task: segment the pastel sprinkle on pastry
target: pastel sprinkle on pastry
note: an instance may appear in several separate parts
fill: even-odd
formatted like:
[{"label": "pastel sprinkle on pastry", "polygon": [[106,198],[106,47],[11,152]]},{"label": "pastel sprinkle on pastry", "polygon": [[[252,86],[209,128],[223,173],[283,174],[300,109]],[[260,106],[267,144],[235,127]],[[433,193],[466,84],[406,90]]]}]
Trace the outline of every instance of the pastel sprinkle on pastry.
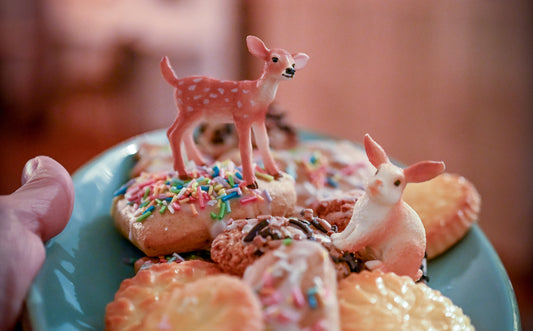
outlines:
[{"label": "pastel sprinkle on pastry", "polygon": [[266,324],[266,330],[279,330],[294,331],[299,330],[334,331],[339,330],[339,312],[336,294],[336,272],[327,251],[319,244],[312,241],[305,240],[293,242],[289,245],[268,252],[246,269],[243,280],[252,287],[262,303],[264,320]]},{"label": "pastel sprinkle on pastry", "polygon": [[430,288],[422,283],[415,283],[410,277],[397,275],[393,273],[383,273],[379,271],[364,271],[358,274],[354,273],[339,282],[338,289],[338,296],[341,321],[341,331],[390,330],[474,330],[469,317],[464,314],[461,308],[454,305],[450,299],[444,296],[438,291]]},{"label": "pastel sprinkle on pastry", "polygon": [[111,212],[118,230],[135,245],[148,256],[158,256],[204,249],[208,248],[212,239],[216,234],[217,225],[230,219],[253,217],[260,214],[269,214],[283,216],[293,212],[296,200],[296,195],[293,178],[285,174],[276,179],[256,168],[259,188],[253,190],[245,185],[240,168],[230,161],[217,162],[210,166],[197,166],[190,173],[191,179],[180,179],[175,172],[145,173],[129,181],[116,191]]},{"label": "pastel sprinkle on pastry", "polygon": [[477,221],[481,206],[481,197],[473,184],[463,177],[455,174],[445,173],[429,181],[408,185],[404,192],[404,201],[408,204],[418,213],[426,230],[427,246],[427,256],[431,259],[444,252],[460,240],[467,232],[473,223]]}]

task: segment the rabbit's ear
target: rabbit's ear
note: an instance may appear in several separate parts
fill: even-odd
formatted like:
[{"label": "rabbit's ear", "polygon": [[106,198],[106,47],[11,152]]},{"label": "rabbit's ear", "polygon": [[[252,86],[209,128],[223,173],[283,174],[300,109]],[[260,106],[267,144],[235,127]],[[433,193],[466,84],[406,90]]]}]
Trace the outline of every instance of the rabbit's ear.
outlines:
[{"label": "rabbit's ear", "polygon": [[365,150],[368,158],[374,167],[378,168],[381,164],[390,162],[384,149],[376,142],[371,138],[369,134],[366,134],[364,141]]},{"label": "rabbit's ear", "polygon": [[438,161],[421,161],[410,166],[404,169],[404,174],[407,183],[418,183],[426,181],[431,179],[444,172],[445,168],[444,162]]}]

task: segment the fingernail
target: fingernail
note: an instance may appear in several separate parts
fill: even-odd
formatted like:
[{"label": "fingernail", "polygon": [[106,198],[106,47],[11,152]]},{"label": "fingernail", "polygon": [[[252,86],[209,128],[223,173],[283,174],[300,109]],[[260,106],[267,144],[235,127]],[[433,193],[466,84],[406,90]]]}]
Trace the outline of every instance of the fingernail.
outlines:
[{"label": "fingernail", "polygon": [[27,161],[24,167],[21,180],[23,185],[28,181],[34,176],[39,165],[39,157],[36,157],[32,159],[28,161]]}]

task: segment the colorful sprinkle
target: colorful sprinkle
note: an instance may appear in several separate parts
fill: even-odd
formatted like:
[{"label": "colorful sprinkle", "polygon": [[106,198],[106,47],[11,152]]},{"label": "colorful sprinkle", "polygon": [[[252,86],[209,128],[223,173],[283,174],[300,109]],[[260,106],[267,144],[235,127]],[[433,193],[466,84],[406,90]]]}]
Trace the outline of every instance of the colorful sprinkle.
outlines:
[{"label": "colorful sprinkle", "polygon": [[152,214],[151,211],[149,211],[144,213],[136,219],[136,222],[143,222],[145,220]]},{"label": "colorful sprinkle", "polygon": [[[268,192],[250,189],[244,185],[240,168],[235,166],[230,160],[216,163],[213,167],[198,166],[189,173],[192,179],[186,180],[177,179],[175,172],[145,173],[121,186],[115,193],[116,197],[122,195],[134,209],[134,213],[141,222],[147,218],[146,214],[157,212],[161,214],[168,212],[173,214],[181,210],[184,204],[190,204],[194,215],[198,215],[200,210],[204,209],[208,206],[219,209],[213,213],[218,220],[231,213],[231,200],[236,199],[244,204],[256,201],[271,200]],[[264,180],[273,181],[273,177],[263,172],[261,168],[256,167],[258,175]]]},{"label": "colorful sprinkle", "polygon": [[274,177],[268,174],[256,171],[255,173],[256,177],[264,180],[268,182],[270,182],[274,180]]},{"label": "colorful sprinkle", "polygon": [[291,292],[291,296],[293,301],[294,306],[301,308],[305,306],[305,300],[304,296],[299,287],[295,287]]}]

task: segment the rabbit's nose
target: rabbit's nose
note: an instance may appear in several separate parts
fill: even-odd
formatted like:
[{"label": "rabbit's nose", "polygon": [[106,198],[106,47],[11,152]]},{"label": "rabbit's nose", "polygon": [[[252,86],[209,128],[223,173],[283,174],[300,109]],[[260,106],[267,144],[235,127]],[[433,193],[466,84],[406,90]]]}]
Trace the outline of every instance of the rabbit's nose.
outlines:
[{"label": "rabbit's nose", "polygon": [[376,196],[380,191],[381,186],[382,188],[383,183],[381,180],[377,179],[375,180],[369,184],[368,189],[371,196]]}]

